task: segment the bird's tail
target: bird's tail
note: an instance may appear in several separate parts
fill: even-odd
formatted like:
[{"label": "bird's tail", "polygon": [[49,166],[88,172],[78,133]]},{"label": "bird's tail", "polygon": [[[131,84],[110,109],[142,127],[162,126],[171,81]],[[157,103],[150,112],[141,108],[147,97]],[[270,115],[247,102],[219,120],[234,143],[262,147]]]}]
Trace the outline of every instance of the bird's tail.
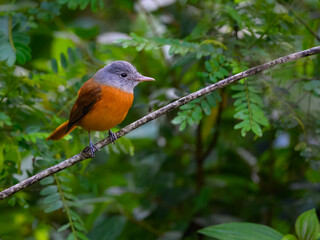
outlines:
[{"label": "bird's tail", "polygon": [[49,135],[46,140],[58,140],[62,138],[66,135],[68,134],[76,128],[76,125],[75,125],[68,130],[68,122],[70,121],[66,121],[66,122],[62,124],[58,127],[56,128],[54,132]]}]

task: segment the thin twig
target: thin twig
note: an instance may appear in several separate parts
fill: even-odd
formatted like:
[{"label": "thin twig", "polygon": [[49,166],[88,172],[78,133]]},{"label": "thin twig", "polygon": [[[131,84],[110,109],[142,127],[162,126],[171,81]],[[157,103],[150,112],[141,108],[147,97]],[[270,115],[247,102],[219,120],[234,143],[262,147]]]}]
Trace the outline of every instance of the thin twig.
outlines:
[{"label": "thin twig", "polygon": [[312,28],[306,23],[302,17],[301,17],[296,13],[295,12],[287,3],[281,0],[278,1],[291,12],[303,26],[305,26],[308,31],[320,42],[320,36],[318,36],[316,32],[312,30]]},{"label": "thin twig", "polygon": [[12,32],[12,16],[9,16],[8,23],[8,36],[10,44],[14,51],[15,53],[16,51],[16,49],[13,41]]},{"label": "thin twig", "polygon": [[[123,128],[116,133],[117,139],[127,134],[137,128],[167,113],[172,110],[177,108],[191,101],[201,97],[216,90],[224,87],[239,80],[256,74],[277,65],[282,64],[312,55],[320,53],[320,46],[319,46],[291,54],[266,63],[255,67],[227,78],[214,84],[208,86],[204,88],[179,99],[147,115]],[[62,170],[90,157],[90,155],[87,147],[80,153],[68,159],[26,179],[11,187],[0,192],[0,199],[4,199],[42,179]],[[111,142],[109,138],[105,138],[96,144],[95,145],[100,149]]]}]

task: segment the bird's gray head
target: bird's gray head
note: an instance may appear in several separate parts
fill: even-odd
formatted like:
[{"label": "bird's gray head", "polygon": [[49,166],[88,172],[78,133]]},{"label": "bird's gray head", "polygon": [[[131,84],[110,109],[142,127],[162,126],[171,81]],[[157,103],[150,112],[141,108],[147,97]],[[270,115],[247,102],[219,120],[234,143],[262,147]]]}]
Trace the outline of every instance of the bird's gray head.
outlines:
[{"label": "bird's gray head", "polygon": [[99,83],[117,88],[127,92],[132,93],[135,86],[139,83],[143,81],[154,81],[154,79],[149,77],[142,76],[133,65],[125,61],[114,61],[98,71],[93,78],[93,80]]}]

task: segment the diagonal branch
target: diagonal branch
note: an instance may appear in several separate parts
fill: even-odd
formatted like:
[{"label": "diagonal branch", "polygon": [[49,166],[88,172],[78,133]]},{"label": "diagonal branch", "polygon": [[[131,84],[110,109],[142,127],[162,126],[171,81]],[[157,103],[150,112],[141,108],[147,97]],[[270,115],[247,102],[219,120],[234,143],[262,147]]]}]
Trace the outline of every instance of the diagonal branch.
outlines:
[{"label": "diagonal branch", "polygon": [[[319,46],[291,54],[266,63],[255,67],[227,78],[188,95],[177,100],[151,113],[128,125],[117,132],[116,135],[119,138],[127,134],[137,128],[167,113],[172,110],[177,108],[193,100],[212,92],[217,89],[222,88],[241,79],[254,75],[273,66],[282,64],[312,55],[319,54],[320,52],[320,46]],[[60,171],[90,157],[88,148],[85,148],[82,152],[60,163],[48,168],[45,170],[26,179],[11,187],[0,192],[0,200],[6,198],[15,193],[25,188],[42,179]],[[110,138],[106,138],[95,144],[100,149],[111,142]]]}]

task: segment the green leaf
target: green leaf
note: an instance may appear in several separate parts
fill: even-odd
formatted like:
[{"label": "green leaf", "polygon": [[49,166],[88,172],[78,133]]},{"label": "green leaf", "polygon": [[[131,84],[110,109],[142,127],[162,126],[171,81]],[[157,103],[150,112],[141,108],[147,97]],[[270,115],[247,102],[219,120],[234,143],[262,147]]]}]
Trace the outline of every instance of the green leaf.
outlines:
[{"label": "green leaf", "polygon": [[68,192],[72,192],[72,188],[69,187],[63,184],[62,183],[61,187],[63,191]]},{"label": "green leaf", "polygon": [[215,72],[216,77],[220,78],[220,79],[224,78],[224,74],[218,71]]},{"label": "green leaf", "polygon": [[234,126],[234,129],[240,129],[248,126],[250,129],[250,121],[249,120],[245,120],[243,121],[242,121]]},{"label": "green leaf", "polygon": [[77,221],[81,223],[82,224],[84,224],[81,218],[77,213],[70,209],[69,210],[70,214],[73,221]]},{"label": "green leaf", "polygon": [[249,111],[246,107],[246,109],[241,110],[234,115],[234,118],[240,119],[244,120],[249,118]]},{"label": "green leaf", "polygon": [[58,174],[58,178],[61,182],[66,183],[67,183],[71,182],[70,178],[65,176],[59,175]]},{"label": "green leaf", "polygon": [[49,195],[57,192],[57,186],[55,185],[52,185],[48,186],[41,190],[40,195],[44,196],[45,195]]},{"label": "green leaf", "polygon": [[183,131],[185,129],[186,125],[186,121],[183,121],[180,126],[179,129],[181,131]]},{"label": "green leaf", "polygon": [[263,225],[250,223],[224,223],[226,224],[221,224],[213,226],[208,227],[200,230],[198,232],[206,236],[214,238],[221,240],[281,240],[283,236],[282,234],[271,228]]},{"label": "green leaf", "polygon": [[23,64],[27,61],[31,60],[31,49],[27,46],[23,44],[19,43],[15,43],[16,53],[16,55],[18,63]]},{"label": "green leaf", "polygon": [[30,39],[29,35],[25,34],[27,33],[19,32],[13,32],[12,35],[12,37],[14,44],[19,43],[24,45],[28,45],[30,43]]},{"label": "green leaf", "polygon": [[200,106],[197,106],[193,112],[192,115],[193,120],[197,122],[199,122],[202,118],[203,116],[202,111]]},{"label": "green leaf", "polygon": [[51,67],[54,73],[58,73],[58,65],[56,59],[51,59]]},{"label": "green leaf", "polygon": [[184,118],[186,117],[179,115],[181,116],[177,116],[170,122],[173,124],[179,124],[186,119]]},{"label": "green leaf", "polygon": [[98,240],[102,239],[113,240],[119,239],[120,234],[122,233],[125,226],[126,220],[127,219],[123,216],[113,216],[106,219],[103,220],[105,221],[100,221],[98,225],[94,227],[89,235],[88,234],[89,239],[94,239]]},{"label": "green leaf", "polygon": [[244,91],[245,90],[245,86],[242,84],[235,84],[237,85],[232,85],[231,88],[232,90],[237,91]]},{"label": "green leaf", "polygon": [[81,232],[76,232],[77,237],[80,239],[85,240],[89,240],[89,239],[86,235]]},{"label": "green leaf", "polygon": [[203,111],[204,111],[206,115],[210,115],[211,113],[211,108],[207,101],[205,100],[207,99],[203,99],[201,103],[201,107]]},{"label": "green leaf", "polygon": [[265,116],[264,111],[257,105],[253,103],[251,103],[250,106],[253,114],[255,114],[261,116]]},{"label": "green leaf", "polygon": [[66,192],[62,193],[64,194],[65,198],[69,199],[73,201],[78,201],[78,198],[74,195],[70,193]]},{"label": "green leaf", "polygon": [[54,178],[51,176],[49,176],[45,178],[40,181],[41,186],[42,185],[46,185],[51,184],[54,182]]},{"label": "green leaf", "polygon": [[73,232],[72,232],[68,235],[67,240],[76,240],[77,238],[74,234]]},{"label": "green leaf", "polygon": [[14,50],[8,41],[4,42],[3,41],[0,45],[0,61],[6,61],[7,64],[10,68],[15,63],[16,59],[16,55]]},{"label": "green leaf", "polygon": [[69,228],[70,224],[71,223],[68,223],[60,227],[57,231],[60,232],[64,231]]},{"label": "green leaf", "polygon": [[319,222],[315,209],[311,209],[303,213],[298,217],[296,221],[295,226],[296,233],[299,239],[300,240],[313,240],[317,239],[318,236],[317,236],[320,232],[320,227]]},{"label": "green leaf", "polygon": [[251,92],[250,93],[249,91],[248,96],[250,100],[250,102],[256,103],[258,106],[263,107],[263,102],[261,97],[255,93]]},{"label": "green leaf", "polygon": [[219,61],[222,65],[225,61],[225,56],[223,55],[219,55]]},{"label": "green leaf", "polygon": [[235,94],[232,95],[232,98],[239,98],[246,97],[246,93],[243,91],[244,92],[239,92]]},{"label": "green leaf", "polygon": [[67,60],[64,54],[62,52],[60,55],[61,66],[65,69],[67,68]]},{"label": "green leaf", "polygon": [[253,117],[252,115],[253,120],[262,125],[266,127],[268,127],[269,126],[269,122],[267,118],[263,115],[259,114],[253,114]]},{"label": "green leaf", "polygon": [[50,195],[49,195],[43,199],[43,203],[45,204],[49,204],[56,201],[60,199],[60,194],[58,193],[54,193]]},{"label": "green leaf", "polygon": [[226,12],[236,21],[240,28],[242,28],[242,21],[241,16],[236,9],[230,6],[231,5],[226,5],[225,8]]},{"label": "green leaf", "polygon": [[282,239],[283,240],[298,240],[294,235],[290,234],[286,234]]},{"label": "green leaf", "polygon": [[257,123],[253,121],[251,124],[251,128],[254,133],[258,136],[260,137],[262,136],[262,132],[261,127]]},{"label": "green leaf", "polygon": [[218,68],[220,64],[219,63],[216,59],[213,58],[210,60],[212,64],[213,64],[215,68]]},{"label": "green leaf", "polygon": [[232,104],[236,107],[242,104],[246,104],[247,106],[246,98],[239,98]]},{"label": "green leaf", "polygon": [[212,94],[213,98],[214,97],[217,102],[221,102],[222,101],[219,91],[216,91],[212,92]]},{"label": "green leaf", "polygon": [[103,4],[104,5],[102,0],[91,0],[91,8],[93,12],[97,12],[98,8],[103,8]]},{"label": "green leaf", "polygon": [[261,93],[264,92],[260,89],[254,86],[249,86],[248,89],[249,92],[256,93]]},{"label": "green leaf", "polygon": [[216,107],[217,105],[217,104],[216,100],[212,94],[210,94],[206,96],[206,98],[208,102],[211,107]]},{"label": "green leaf", "polygon": [[55,211],[63,207],[63,204],[61,200],[57,200],[59,201],[52,202],[49,206],[49,207],[45,209],[45,212],[48,213]]},{"label": "green leaf", "polygon": [[196,106],[196,102],[194,101],[191,102],[186,104],[180,107],[180,109],[185,110],[191,109],[195,107]]},{"label": "green leaf", "polygon": [[243,128],[241,129],[241,133],[242,137],[245,137],[247,132],[250,131],[251,127],[251,125],[250,124],[243,126]]},{"label": "green leaf", "polygon": [[215,73],[211,73],[209,76],[209,80],[214,83],[218,81],[217,80]]},{"label": "green leaf", "polygon": [[16,54],[16,58],[18,63],[23,64],[27,61],[27,60],[25,56],[21,51],[17,51]]},{"label": "green leaf", "polygon": [[0,112],[0,127],[3,127],[4,125],[4,124],[8,126],[11,126],[12,124],[10,117],[5,114],[2,112]]},{"label": "green leaf", "polygon": [[76,229],[82,232],[86,232],[86,230],[82,224],[76,221],[73,223]]},{"label": "green leaf", "polygon": [[208,72],[212,72],[213,70],[213,69],[209,61],[206,61],[205,63],[205,67]]},{"label": "green leaf", "polygon": [[243,102],[242,104],[236,107],[235,112],[239,112],[241,110],[249,108],[248,107],[247,102]]},{"label": "green leaf", "polygon": [[221,67],[220,67],[218,71],[222,73],[224,76],[228,76],[229,74],[227,70],[225,68]]},{"label": "green leaf", "polygon": [[80,3],[80,9],[83,10],[86,8],[90,1],[91,0],[82,0]]},{"label": "green leaf", "polygon": [[189,126],[192,126],[194,123],[193,119],[191,117],[187,117],[186,120]]}]

